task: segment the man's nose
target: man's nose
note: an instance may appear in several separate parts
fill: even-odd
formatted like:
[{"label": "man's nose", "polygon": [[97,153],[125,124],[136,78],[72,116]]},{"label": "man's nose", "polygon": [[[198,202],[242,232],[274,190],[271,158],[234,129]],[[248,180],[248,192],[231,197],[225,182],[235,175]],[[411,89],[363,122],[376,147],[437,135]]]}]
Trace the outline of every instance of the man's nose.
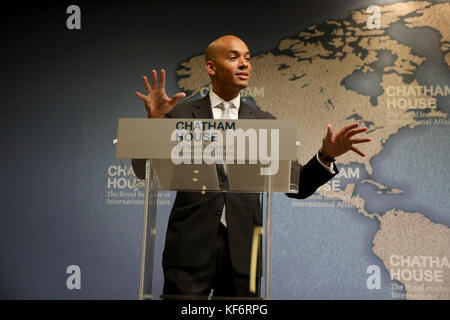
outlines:
[{"label": "man's nose", "polygon": [[244,58],[240,58],[238,67],[241,68],[248,68],[249,64],[249,61],[248,60]]}]

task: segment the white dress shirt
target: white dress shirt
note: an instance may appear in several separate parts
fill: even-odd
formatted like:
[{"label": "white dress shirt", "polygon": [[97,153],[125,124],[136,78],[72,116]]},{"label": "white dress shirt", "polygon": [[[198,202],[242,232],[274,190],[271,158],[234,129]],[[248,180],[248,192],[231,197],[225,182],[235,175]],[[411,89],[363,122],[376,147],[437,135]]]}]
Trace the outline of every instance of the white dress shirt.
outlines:
[{"label": "white dress shirt", "polygon": [[[210,91],[209,95],[213,116],[214,119],[221,119],[222,117],[223,109],[216,107],[225,101],[216,94],[211,90]],[[233,99],[229,101],[233,106],[234,104],[234,108],[230,107],[230,111],[229,109],[231,119],[238,119],[238,115],[240,104],[240,94],[238,94],[238,96]],[[226,211],[225,204],[224,206],[221,217],[221,223],[226,227],[227,227],[226,218]],[[225,163],[224,165],[224,169],[226,170]]]},{"label": "white dress shirt", "polygon": [[[211,90],[209,94],[211,105],[214,120],[215,119],[221,119],[222,117],[222,112],[223,112],[221,108],[217,108],[218,105],[225,101],[216,94]],[[236,120],[238,119],[238,115],[240,104],[240,93],[238,96],[228,102],[232,103],[233,104],[235,108],[230,108],[230,113],[231,119],[235,119]]]}]

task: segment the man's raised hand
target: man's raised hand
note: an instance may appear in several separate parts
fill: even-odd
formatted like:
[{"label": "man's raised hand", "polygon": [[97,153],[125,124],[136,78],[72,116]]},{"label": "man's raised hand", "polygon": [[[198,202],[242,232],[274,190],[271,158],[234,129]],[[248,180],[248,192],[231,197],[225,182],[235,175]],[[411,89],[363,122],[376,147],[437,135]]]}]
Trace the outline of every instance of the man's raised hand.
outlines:
[{"label": "man's raised hand", "polygon": [[186,94],[182,92],[178,93],[171,98],[168,97],[165,90],[165,71],[163,68],[160,72],[160,82],[158,86],[157,79],[157,74],[156,70],[152,70],[152,84],[151,87],[146,76],[143,76],[143,82],[147,92],[147,95],[144,95],[139,92],[135,92],[137,96],[144,101],[146,110],[149,118],[162,118],[169,112],[173,109],[180,99],[184,98]]},{"label": "man's raised hand", "polygon": [[356,144],[369,142],[372,140],[369,138],[353,138],[353,136],[359,133],[365,132],[368,128],[357,128],[359,123],[356,123],[345,127],[341,130],[338,133],[334,134],[331,125],[328,124],[327,133],[323,139],[321,151],[326,157],[334,158],[343,154],[350,150],[364,157],[365,155],[356,147],[353,145]]}]

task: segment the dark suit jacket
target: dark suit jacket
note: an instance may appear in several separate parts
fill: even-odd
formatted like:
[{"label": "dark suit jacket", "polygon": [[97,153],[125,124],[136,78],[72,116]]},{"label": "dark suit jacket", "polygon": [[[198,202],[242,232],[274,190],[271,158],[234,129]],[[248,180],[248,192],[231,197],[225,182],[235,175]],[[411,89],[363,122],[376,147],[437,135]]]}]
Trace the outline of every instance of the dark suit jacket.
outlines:
[{"label": "dark suit jacket", "polygon": [[[228,230],[229,245],[232,264],[237,273],[248,275],[250,270],[250,260],[252,239],[254,227],[262,225],[262,217],[259,193],[233,193],[207,192],[203,194],[199,192],[178,192],[169,218],[163,255],[163,267],[195,267],[203,265],[210,259],[215,246],[216,237],[224,204],[226,205],[226,215]],[[314,156],[308,163],[301,168],[300,177],[299,194],[288,194],[289,197],[298,198],[306,198],[315,192],[317,188],[335,176],[331,174],[320,165]],[[195,118],[202,119],[213,118],[209,97],[208,95],[203,99],[182,103],[176,106],[166,117],[173,118]],[[275,119],[272,115],[257,109],[241,101],[239,112],[239,119]]]}]

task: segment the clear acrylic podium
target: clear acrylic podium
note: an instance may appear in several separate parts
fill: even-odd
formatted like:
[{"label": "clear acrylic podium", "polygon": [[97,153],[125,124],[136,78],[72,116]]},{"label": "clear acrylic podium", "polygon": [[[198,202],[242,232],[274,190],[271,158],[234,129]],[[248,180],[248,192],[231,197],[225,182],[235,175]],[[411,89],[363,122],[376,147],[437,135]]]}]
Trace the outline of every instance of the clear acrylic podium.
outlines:
[{"label": "clear acrylic podium", "polygon": [[[263,226],[256,226],[253,235],[250,272],[250,291],[255,290],[257,278],[257,263],[263,258],[262,272],[263,288],[261,298],[272,299],[271,267],[272,257],[272,205],[274,192],[298,193],[300,168],[296,158],[296,151],[298,144],[296,140],[296,122],[289,120],[223,120],[201,119],[138,119],[120,118],[116,143],[116,156],[127,170],[132,166],[137,177],[137,188],[143,190],[145,194],[140,277],[139,299],[160,299],[163,292],[154,292],[153,287],[155,244],[155,234],[166,230],[157,230],[156,225],[158,191],[166,190],[175,191],[260,193],[264,219]],[[207,149],[214,145],[215,150]],[[219,147],[223,152],[220,157]]]}]

